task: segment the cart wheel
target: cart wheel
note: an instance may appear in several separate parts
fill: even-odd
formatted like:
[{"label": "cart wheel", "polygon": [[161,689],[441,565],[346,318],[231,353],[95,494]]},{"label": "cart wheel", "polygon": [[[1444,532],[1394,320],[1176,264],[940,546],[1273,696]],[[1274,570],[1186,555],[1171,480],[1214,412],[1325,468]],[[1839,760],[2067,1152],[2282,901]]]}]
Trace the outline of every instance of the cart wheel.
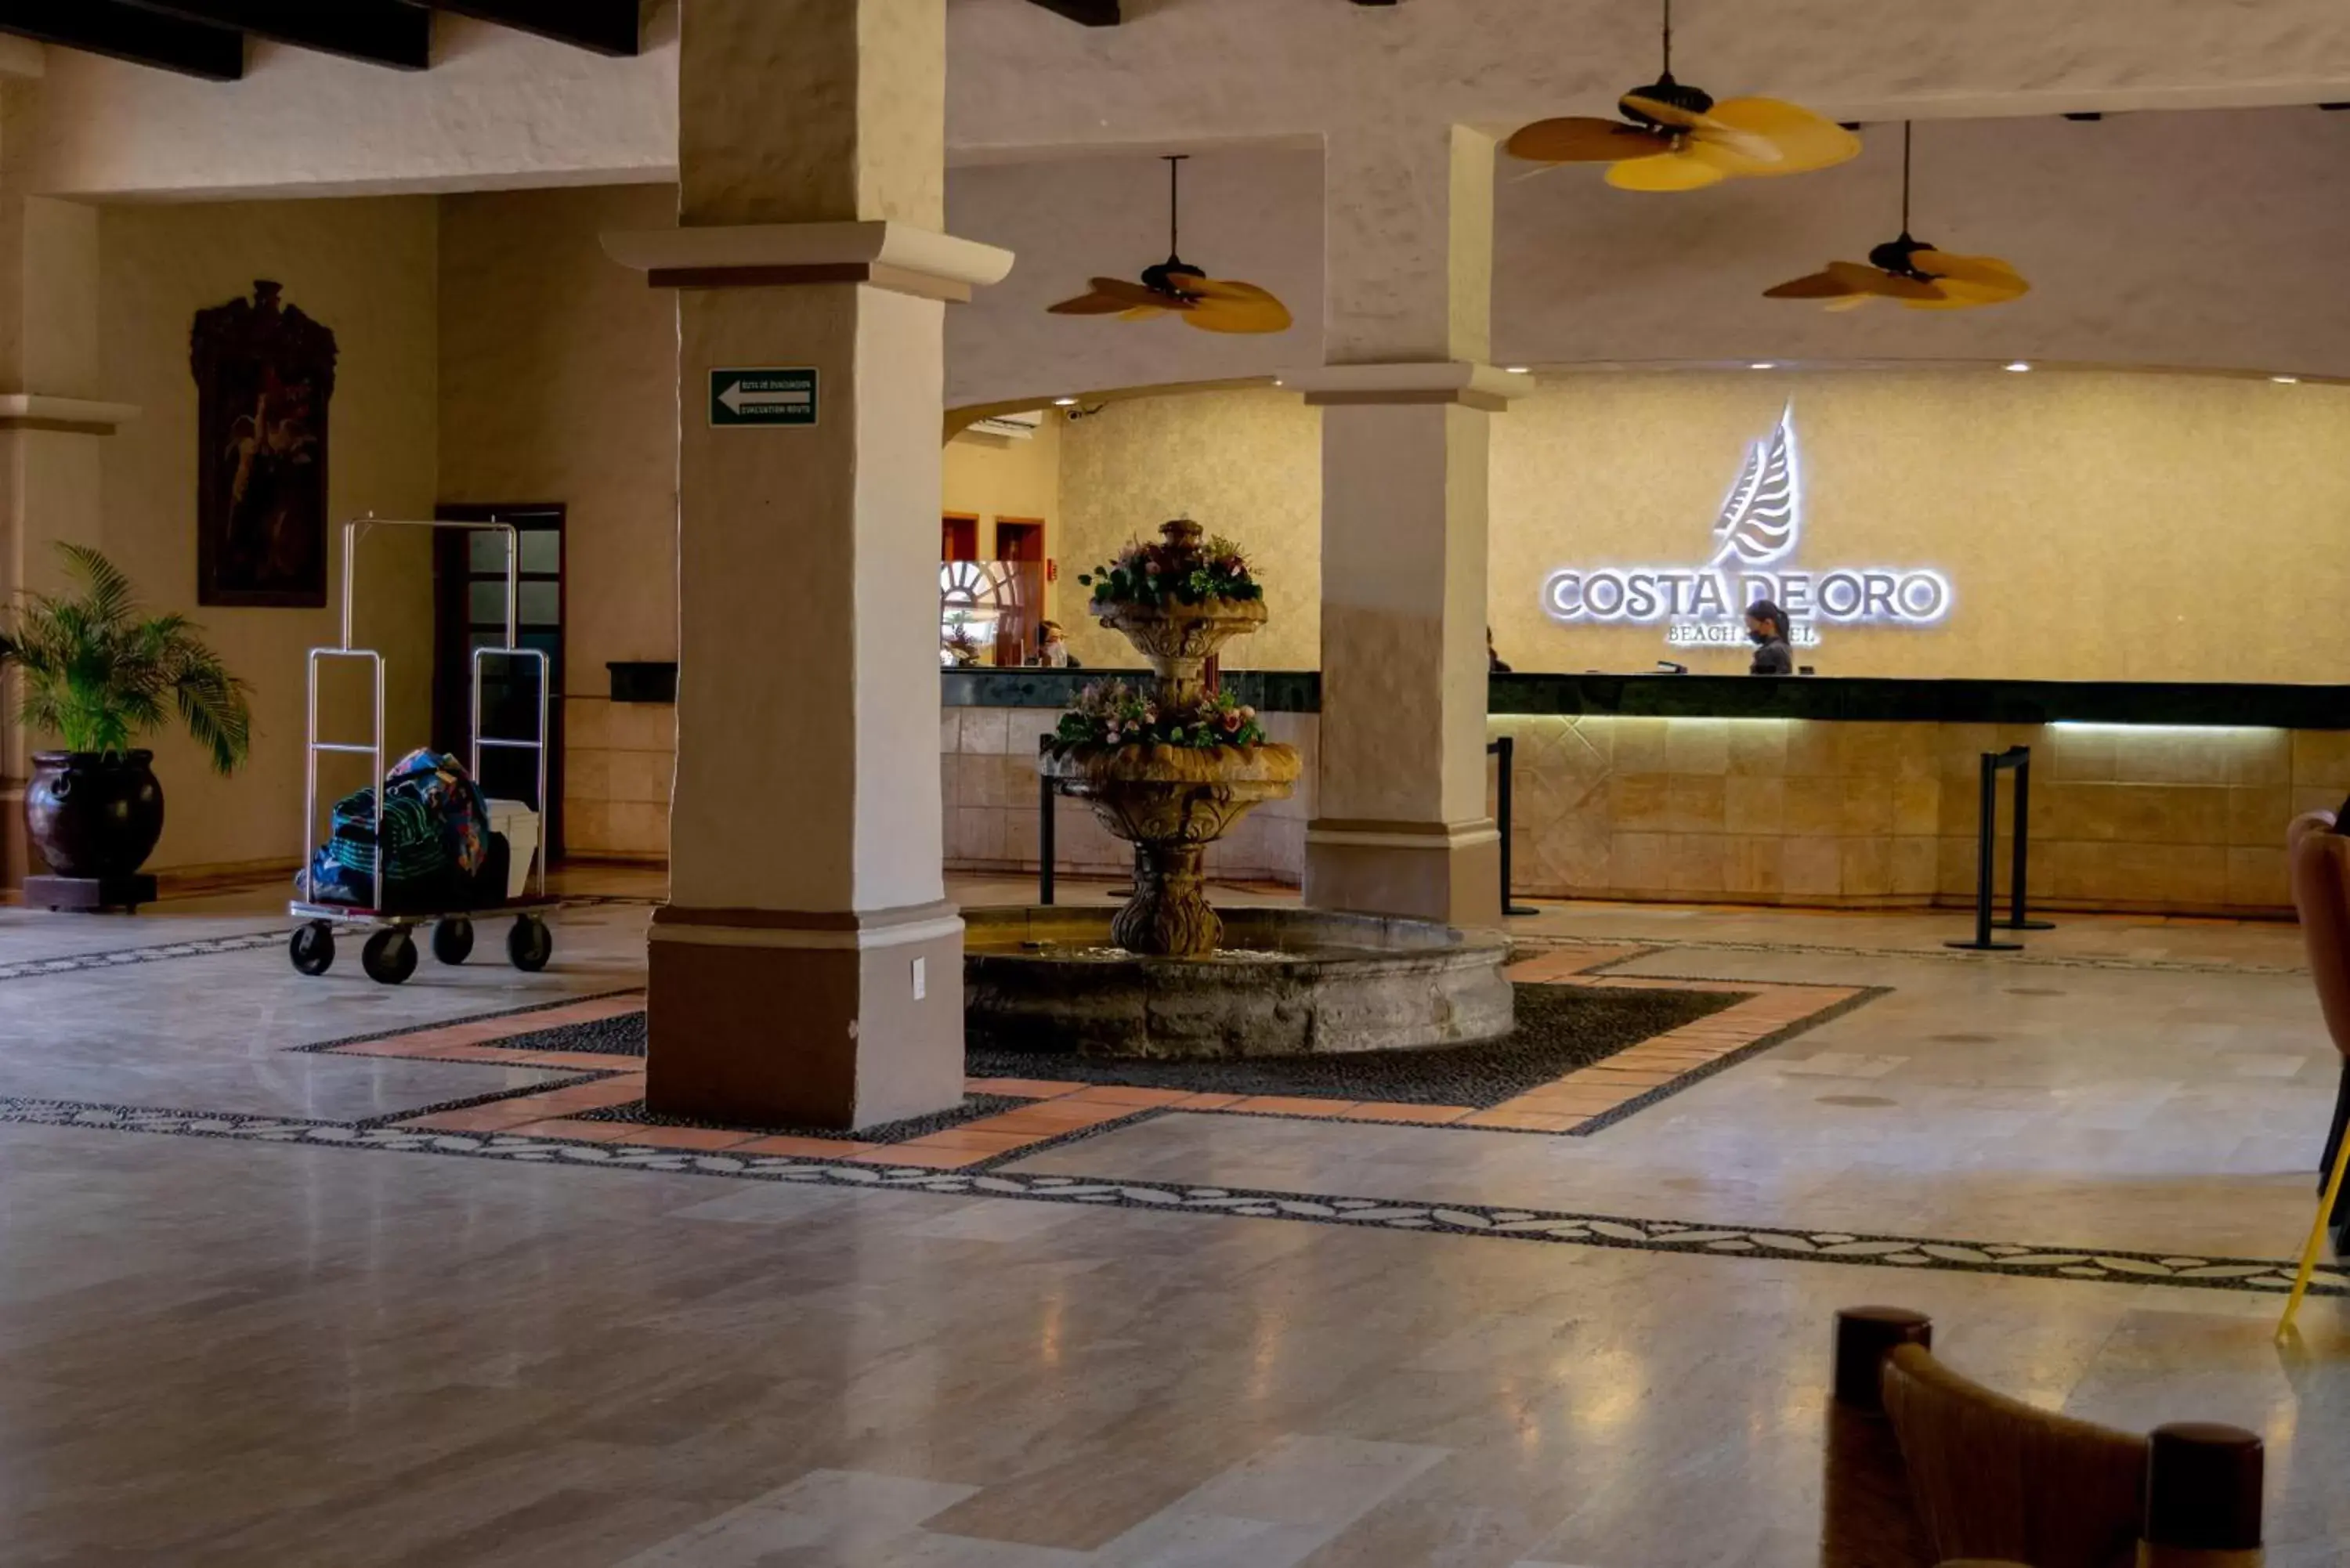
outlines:
[{"label": "cart wheel", "polygon": [[362,951],[363,969],[371,979],[387,985],[397,985],[407,980],[414,971],[418,961],[416,948],[408,931],[404,929],[389,928],[378,931],[369,937]]},{"label": "cart wheel", "polygon": [[474,934],[470,919],[447,918],[435,924],[432,939],[432,951],[437,961],[445,965],[455,966],[465,962],[474,945]]},{"label": "cart wheel", "polygon": [[336,955],[332,928],[326,921],[313,921],[297,928],[292,935],[289,944],[289,954],[294,968],[302,974],[314,977],[326,973],[332,965]]},{"label": "cart wheel", "polygon": [[536,972],[544,969],[552,954],[552,937],[546,925],[535,916],[525,914],[517,918],[509,934],[507,944],[510,960],[516,969],[528,972]]}]

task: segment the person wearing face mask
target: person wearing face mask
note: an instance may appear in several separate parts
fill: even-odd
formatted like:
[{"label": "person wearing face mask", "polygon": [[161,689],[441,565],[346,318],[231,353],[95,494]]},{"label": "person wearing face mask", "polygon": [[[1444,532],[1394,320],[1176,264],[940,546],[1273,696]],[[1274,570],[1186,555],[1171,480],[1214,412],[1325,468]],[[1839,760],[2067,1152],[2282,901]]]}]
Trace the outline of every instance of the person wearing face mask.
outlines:
[{"label": "person wearing face mask", "polygon": [[1746,613],[1745,620],[1749,637],[1757,646],[1750,669],[1750,674],[1783,676],[1794,673],[1790,641],[1790,623],[1784,611],[1767,598],[1754,602]]}]

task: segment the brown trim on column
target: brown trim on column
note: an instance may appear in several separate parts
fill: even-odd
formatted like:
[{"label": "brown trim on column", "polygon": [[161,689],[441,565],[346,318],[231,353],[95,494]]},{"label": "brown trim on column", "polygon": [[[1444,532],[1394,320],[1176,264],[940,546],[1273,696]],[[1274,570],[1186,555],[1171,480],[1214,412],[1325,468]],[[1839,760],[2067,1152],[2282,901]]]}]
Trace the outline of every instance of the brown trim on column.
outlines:
[{"label": "brown trim on column", "polygon": [[651,270],[646,276],[653,288],[700,289],[803,286],[840,284],[863,284],[892,292],[954,303],[968,303],[973,296],[972,285],[879,263],[829,263],[737,267],[715,266]]},{"label": "brown trim on column", "polygon": [[743,909],[701,909],[667,905],[657,908],[652,918],[655,925],[691,926],[749,929],[857,932],[879,930],[953,917],[960,911],[951,901],[943,898],[926,904],[868,911],[806,911]]}]

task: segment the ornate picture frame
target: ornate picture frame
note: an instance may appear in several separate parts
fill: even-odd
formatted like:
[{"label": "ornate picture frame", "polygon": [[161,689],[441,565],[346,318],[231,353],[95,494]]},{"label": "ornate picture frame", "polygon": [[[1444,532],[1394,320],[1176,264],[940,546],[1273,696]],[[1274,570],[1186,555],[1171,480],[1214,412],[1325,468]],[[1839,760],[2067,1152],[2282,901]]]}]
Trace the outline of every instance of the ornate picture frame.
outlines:
[{"label": "ornate picture frame", "polygon": [[328,604],[329,404],[334,390],[338,351],[334,332],[283,301],[279,283],[256,279],[254,295],[197,313],[192,335],[192,368],[198,389],[198,603],[203,606],[321,608]]}]

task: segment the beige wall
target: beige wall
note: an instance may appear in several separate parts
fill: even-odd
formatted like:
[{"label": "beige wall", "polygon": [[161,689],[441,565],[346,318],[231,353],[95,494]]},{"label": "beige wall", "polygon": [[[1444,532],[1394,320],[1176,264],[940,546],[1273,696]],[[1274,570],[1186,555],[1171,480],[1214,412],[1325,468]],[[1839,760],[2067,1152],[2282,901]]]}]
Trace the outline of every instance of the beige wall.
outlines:
[{"label": "beige wall", "polygon": [[1169,396],[1110,402],[1094,416],[1069,423],[1065,433],[1062,489],[1066,524],[1060,546],[1072,649],[1087,665],[1136,666],[1140,660],[1122,637],[1103,630],[1083,614],[1076,576],[1103,563],[1130,538],[1154,536],[1160,523],[1183,514],[1241,543],[1256,563],[1272,617],[1265,629],[1227,645],[1222,662],[1229,669],[1309,669],[1319,667],[1320,579],[1320,416],[1295,395],[1269,389]]},{"label": "beige wall", "polygon": [[1836,566],[1935,566],[1951,580],[1954,605],[1943,624],[1924,629],[1822,627],[1823,645],[1799,652],[1825,674],[2148,680],[2333,681],[2350,669],[2350,629],[2337,609],[2350,587],[2350,559],[2340,547],[2350,496],[2350,388],[2214,377],[1973,371],[1572,375],[1545,385],[1496,424],[1493,458],[1492,616],[1503,653],[1522,670],[1638,670],[1668,654],[1700,670],[1742,671],[1747,656],[1734,649],[1669,651],[1661,627],[1564,626],[1545,617],[1538,598],[1545,575],[1563,566],[1704,563],[1710,528],[1748,446],[1792,404],[1803,480],[1804,528],[1794,561],[1816,574]]},{"label": "beige wall", "polygon": [[[2350,497],[2350,387],[2205,376],[1965,369],[1810,372],[1591,372],[1544,378],[1492,426],[1491,615],[1501,650],[1520,670],[1643,670],[1667,656],[1705,671],[1743,670],[1738,649],[1669,649],[1663,626],[1561,625],[1544,613],[1540,588],[1551,571],[1567,566],[1701,566],[1710,555],[1710,527],[1748,449],[1792,403],[1804,488],[1804,531],[1793,563],[1817,575],[1837,566],[1933,566],[1951,579],[1954,607],[1939,626],[1919,629],[1823,625],[1823,645],[1801,653],[1825,674],[2148,680],[2334,681],[2350,667],[2350,629],[2337,611],[2350,589],[2350,556],[2338,547]],[[1064,463],[1065,566],[1073,572],[1180,509],[1240,537],[1259,559],[1276,615],[1269,630],[1235,647],[1240,668],[1316,668],[1320,483],[1315,412],[1286,393],[1193,393],[1118,402],[1068,429]],[[1118,652],[1093,628],[1077,634],[1080,656],[1097,662]]]},{"label": "beige wall", "polygon": [[598,241],[606,230],[654,228],[675,222],[676,191],[665,184],[453,196],[442,202],[441,248],[441,500],[476,503],[561,503],[567,509],[566,835],[571,853],[635,857],[665,856],[674,745],[674,708],[610,703],[607,661],[677,658],[677,331],[674,296],[608,260]]},{"label": "beige wall", "polygon": [[[252,683],[255,736],[252,763],[233,780],[216,778],[184,737],[167,733],[155,746],[167,795],[167,826],[152,870],[295,859],[302,800],[306,650],[338,641],[338,586],[324,610],[196,607],[196,395],[187,357],[193,314],[248,293],[259,276],[282,282],[286,298],[335,331],[340,354],[331,419],[329,511],[339,584],[339,521],[371,510],[384,516],[430,516],[436,468],[436,207],[429,198],[108,209],[100,220],[103,386],[144,411],[105,443],[103,548],[130,574],[149,604],[194,614],[231,668]],[[389,743],[394,753],[427,740],[432,626],[429,556],[422,537],[379,534],[363,548],[358,640],[385,652],[390,683]],[[322,788],[329,794],[364,783],[365,764],[328,767]],[[364,709],[345,702],[338,711],[352,738],[363,738]]]}]

